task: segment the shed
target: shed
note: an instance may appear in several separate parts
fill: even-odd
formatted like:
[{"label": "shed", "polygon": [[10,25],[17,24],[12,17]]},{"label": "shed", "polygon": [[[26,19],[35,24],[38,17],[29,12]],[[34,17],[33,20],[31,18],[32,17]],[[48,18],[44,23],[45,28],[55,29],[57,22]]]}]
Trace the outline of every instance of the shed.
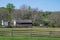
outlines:
[{"label": "shed", "polygon": [[14,20],[14,26],[19,27],[32,27],[32,20]]}]

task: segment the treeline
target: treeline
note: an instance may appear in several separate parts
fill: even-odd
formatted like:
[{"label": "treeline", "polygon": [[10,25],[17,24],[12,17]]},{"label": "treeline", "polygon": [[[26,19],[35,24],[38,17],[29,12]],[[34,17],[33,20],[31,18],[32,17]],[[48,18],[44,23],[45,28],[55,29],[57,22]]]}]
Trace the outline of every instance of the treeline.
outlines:
[{"label": "treeline", "polygon": [[[40,26],[53,27],[60,27],[60,12],[59,11],[57,12],[53,12],[45,11],[45,12],[40,10],[37,8],[32,8],[31,6],[23,5],[19,7],[21,8],[17,9],[16,9],[14,5],[10,3],[9,3],[5,6],[7,7],[0,7],[0,25],[1,23],[2,18],[3,20],[7,20],[11,22],[13,19],[17,19],[18,20],[22,19],[23,20],[27,19],[32,20],[32,26],[38,26],[36,27]],[[41,26],[41,24],[42,24],[42,25]]]}]

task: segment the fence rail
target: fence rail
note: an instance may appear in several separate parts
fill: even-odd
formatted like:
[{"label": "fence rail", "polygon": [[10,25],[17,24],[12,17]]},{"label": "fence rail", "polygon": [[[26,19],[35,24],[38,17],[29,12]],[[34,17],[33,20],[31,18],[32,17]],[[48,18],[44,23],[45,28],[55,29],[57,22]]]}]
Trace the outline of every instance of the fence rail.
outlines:
[{"label": "fence rail", "polygon": [[25,29],[18,30],[8,29],[10,30],[5,29],[7,30],[0,30],[0,36],[8,36],[13,37],[11,36],[16,37],[60,37],[60,31],[50,31],[44,30],[46,31],[38,30],[40,31],[36,30],[30,30],[32,29],[26,30],[27,29],[23,30]]}]

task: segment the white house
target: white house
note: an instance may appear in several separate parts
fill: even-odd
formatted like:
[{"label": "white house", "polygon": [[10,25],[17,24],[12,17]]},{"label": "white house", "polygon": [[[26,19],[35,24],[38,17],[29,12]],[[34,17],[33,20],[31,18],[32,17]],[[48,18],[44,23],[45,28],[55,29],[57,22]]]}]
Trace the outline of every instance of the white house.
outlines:
[{"label": "white house", "polygon": [[2,20],[2,26],[8,26],[8,21],[4,20]]}]

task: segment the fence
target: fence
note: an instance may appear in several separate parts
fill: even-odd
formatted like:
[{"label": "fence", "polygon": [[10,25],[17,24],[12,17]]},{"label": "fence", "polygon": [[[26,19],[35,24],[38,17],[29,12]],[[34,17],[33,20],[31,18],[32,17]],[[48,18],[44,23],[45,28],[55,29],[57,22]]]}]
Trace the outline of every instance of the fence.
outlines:
[{"label": "fence", "polygon": [[[60,31],[48,31],[48,30],[42,31],[42,30],[22,29],[20,28],[20,30],[19,30],[15,28],[15,29],[9,29],[9,28],[4,29],[2,28],[2,29],[0,29],[0,36],[7,36],[7,37],[60,37]],[[3,30],[2,29],[3,29]]]}]

